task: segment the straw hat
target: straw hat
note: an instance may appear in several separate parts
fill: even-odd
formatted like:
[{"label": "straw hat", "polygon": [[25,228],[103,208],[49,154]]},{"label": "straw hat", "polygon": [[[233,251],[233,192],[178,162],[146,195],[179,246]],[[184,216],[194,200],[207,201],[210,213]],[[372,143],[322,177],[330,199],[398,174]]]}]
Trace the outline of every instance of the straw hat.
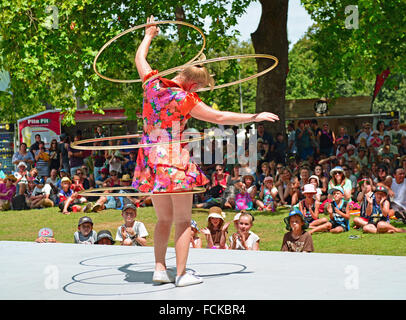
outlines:
[{"label": "straw hat", "polygon": [[209,209],[208,221],[211,217],[215,218],[219,218],[223,220],[224,222],[226,215],[222,210],[220,207],[214,206]]},{"label": "straw hat", "polygon": [[121,181],[125,181],[123,182],[128,181],[132,181],[132,180],[129,174],[124,174],[121,179]]}]

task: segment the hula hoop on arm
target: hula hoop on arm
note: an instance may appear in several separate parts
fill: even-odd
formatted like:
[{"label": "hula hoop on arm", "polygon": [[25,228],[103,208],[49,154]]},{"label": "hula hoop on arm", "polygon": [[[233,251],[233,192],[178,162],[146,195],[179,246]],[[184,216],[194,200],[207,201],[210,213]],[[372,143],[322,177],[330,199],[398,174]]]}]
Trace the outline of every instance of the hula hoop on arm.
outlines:
[{"label": "hula hoop on arm", "polygon": [[95,57],[93,64],[93,68],[96,74],[100,77],[104,79],[112,82],[123,83],[129,83],[142,82],[142,79],[128,80],[124,80],[111,78],[103,75],[97,70],[96,64],[99,57],[104,50],[113,42],[119,38],[132,31],[146,27],[146,26],[164,24],[174,24],[183,25],[194,29],[199,32],[202,37],[203,41],[202,46],[197,55],[196,55],[189,61],[184,64],[188,64],[191,63],[201,56],[204,50],[206,44],[206,40],[205,36],[201,30],[197,27],[189,23],[182,21],[168,21],[158,21],[151,23],[147,23],[135,26],[120,33],[104,44]]}]

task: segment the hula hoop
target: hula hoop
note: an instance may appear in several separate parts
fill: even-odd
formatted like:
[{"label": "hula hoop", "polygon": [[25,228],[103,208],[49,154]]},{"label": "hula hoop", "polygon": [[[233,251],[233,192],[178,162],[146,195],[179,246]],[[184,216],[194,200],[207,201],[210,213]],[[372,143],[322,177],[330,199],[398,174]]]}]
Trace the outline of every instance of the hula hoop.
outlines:
[{"label": "hula hoop", "polygon": [[216,86],[212,88],[208,87],[199,89],[195,92],[200,92],[217,89],[224,88],[233,85],[245,82],[251,80],[267,73],[272,70],[278,65],[279,61],[276,57],[271,55],[265,54],[249,54],[245,55],[240,55],[221,57],[214,58],[200,61],[196,61],[182,66],[172,68],[158,73],[150,77],[141,85],[145,88],[145,84],[150,81],[158,77],[162,77],[166,75],[170,74],[183,69],[188,66],[201,65],[219,61],[224,61],[237,59],[254,58],[265,58],[273,60],[274,64],[266,69],[251,76],[239,80]]},{"label": "hula hoop", "polygon": [[[107,192],[103,193],[102,191],[126,190],[135,190],[134,187],[107,187],[103,188],[93,188],[76,193],[81,196],[103,196],[126,197],[150,196],[161,195],[170,195],[189,194],[202,193],[207,190],[203,187],[198,187],[188,190],[184,190],[168,192],[150,192],[144,193],[140,192],[126,193],[119,193]],[[92,192],[94,191],[99,191],[96,193]]]},{"label": "hula hoop", "polygon": [[88,143],[107,141],[114,140],[121,140],[129,138],[137,138],[143,136],[140,134],[126,135],[109,137],[97,138],[81,140],[75,142],[71,142],[70,147],[79,150],[113,150],[132,149],[148,147],[160,146],[173,144],[177,144],[190,143],[203,140],[208,137],[215,137],[211,133],[205,134],[198,133],[188,132],[188,134],[200,134],[201,136],[197,138],[181,140],[174,140],[162,142],[155,143],[139,144],[125,145],[103,146],[83,146],[83,144]]},{"label": "hula hoop", "polygon": [[164,20],[166,21],[158,21],[151,23],[147,23],[136,26],[126,30],[119,34],[114,37],[103,45],[103,46],[99,51],[96,56],[93,63],[93,68],[96,74],[100,77],[104,79],[112,82],[125,83],[129,83],[142,82],[142,79],[130,80],[122,80],[118,79],[110,78],[101,74],[97,69],[96,64],[97,60],[103,51],[113,42],[124,35],[135,30],[143,28],[147,26],[161,24],[175,24],[184,25],[194,29],[198,31],[202,37],[203,41],[202,47],[196,56],[195,56],[189,61],[184,64],[192,63],[195,60],[202,54],[206,44],[206,39],[202,31],[197,27],[189,23],[182,21],[170,21]]}]

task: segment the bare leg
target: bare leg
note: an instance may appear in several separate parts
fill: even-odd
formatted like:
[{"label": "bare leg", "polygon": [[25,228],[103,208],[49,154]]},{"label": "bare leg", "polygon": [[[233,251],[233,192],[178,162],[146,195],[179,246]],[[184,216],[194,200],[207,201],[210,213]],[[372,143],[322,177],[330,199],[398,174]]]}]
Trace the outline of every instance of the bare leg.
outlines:
[{"label": "bare leg", "polygon": [[155,211],[156,211],[157,221],[155,228],[154,237],[155,268],[155,270],[160,271],[166,270],[166,265],[165,258],[167,249],[168,241],[171,229],[173,218],[173,213],[172,202],[170,196],[159,195],[161,196],[152,196],[152,201]]},{"label": "bare leg", "polygon": [[365,233],[369,233],[376,234],[377,232],[377,227],[373,224],[367,224],[363,226],[363,232]]},{"label": "bare leg", "polygon": [[183,194],[181,195],[172,195],[172,201],[173,215],[175,226],[175,245],[176,255],[177,275],[179,276],[185,274],[186,270],[186,264],[188,256],[190,243],[191,231],[190,226],[192,210],[193,194]]},{"label": "bare leg", "polygon": [[328,222],[327,218],[319,218],[321,219],[317,219],[313,221],[309,224],[309,228],[314,228],[320,225]]},{"label": "bare leg", "polygon": [[377,229],[379,233],[405,233],[406,231],[405,229],[397,228],[386,222],[382,221],[380,221],[377,225]]},{"label": "bare leg", "polygon": [[353,228],[357,227],[358,228],[362,228],[368,224],[368,222],[363,219],[359,217],[355,217],[354,220],[355,227]]},{"label": "bare leg", "polygon": [[325,232],[330,230],[332,226],[333,225],[329,222],[327,222],[323,224],[315,227],[315,228],[309,230],[308,233],[313,234],[311,233],[320,232]]}]

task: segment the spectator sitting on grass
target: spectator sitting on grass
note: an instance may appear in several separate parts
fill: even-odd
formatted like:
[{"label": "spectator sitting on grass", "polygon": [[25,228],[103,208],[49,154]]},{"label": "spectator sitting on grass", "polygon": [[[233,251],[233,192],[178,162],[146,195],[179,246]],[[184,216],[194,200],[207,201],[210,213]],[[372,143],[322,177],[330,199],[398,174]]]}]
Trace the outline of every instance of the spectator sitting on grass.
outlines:
[{"label": "spectator sitting on grass", "polygon": [[402,222],[406,224],[406,189],[405,168],[399,167],[395,169],[394,179],[392,181],[391,187],[394,193],[393,200],[390,207],[394,210],[394,214],[396,218],[401,220]]},{"label": "spectator sitting on grass", "polygon": [[363,178],[357,183],[360,185],[361,191],[358,193],[357,198],[357,203],[361,203],[360,214],[359,216],[354,218],[354,229],[358,229],[363,227],[368,224],[369,218],[366,214],[366,209],[368,204],[367,199],[367,198],[372,196],[373,194],[372,189],[373,185],[371,179],[367,178]]},{"label": "spectator sitting on grass", "polygon": [[102,168],[100,171],[100,175],[96,178],[95,182],[95,186],[96,188],[105,186],[104,185],[104,184],[109,177],[109,172],[107,168]]},{"label": "spectator sitting on grass", "polygon": [[118,227],[116,235],[116,241],[120,241],[121,245],[132,246],[146,246],[147,242],[146,237],[149,235],[143,223],[135,220],[137,213],[137,208],[134,204],[130,203],[124,206],[122,210],[122,216],[124,220],[124,224]]},{"label": "spectator sitting on grass", "polygon": [[[341,187],[344,193],[344,196],[345,200],[350,200],[352,195],[352,185],[351,180],[345,177],[343,168],[339,166],[335,166],[330,172],[331,179],[328,184],[328,190],[330,194],[331,195],[330,189],[331,190],[336,187]],[[332,197],[330,196],[329,196],[330,199]]]},{"label": "spectator sitting on grass", "polygon": [[91,218],[87,216],[84,216],[79,219],[78,225],[78,229],[74,234],[74,243],[79,244],[94,244],[97,240],[97,234],[93,229],[93,222]]},{"label": "spectator sitting on grass", "polygon": [[16,193],[16,186],[13,184],[16,182],[16,178],[12,175],[7,175],[5,179],[4,178],[3,183],[0,183],[0,211],[5,211],[10,209],[11,207],[11,202]]},{"label": "spectator sitting on grass", "polygon": [[40,243],[57,243],[56,239],[54,237],[54,233],[52,229],[48,228],[43,228],[39,230],[38,236],[35,242]]},{"label": "spectator sitting on grass", "polygon": [[281,251],[296,252],[313,252],[314,250],[313,241],[311,235],[304,230],[308,228],[308,225],[304,218],[303,214],[301,212],[298,208],[294,208],[284,220],[286,228],[289,232],[285,233],[282,244]]},{"label": "spectator sitting on grass", "polygon": [[257,200],[257,205],[259,210],[261,210],[275,212],[276,208],[276,198],[278,194],[278,190],[274,187],[273,182],[273,178],[270,176],[268,176],[264,178],[263,185],[262,183],[260,188],[259,198],[262,200]]},{"label": "spectator sitting on grass", "polygon": [[309,227],[309,228],[313,228],[329,221],[325,218],[319,218],[319,210],[320,202],[314,199],[317,193],[316,187],[312,184],[305,184],[303,194],[305,197],[305,199],[301,200],[298,207],[304,218]]},{"label": "spectator sitting on grass", "polygon": [[97,236],[97,240],[95,243],[95,244],[100,245],[114,245],[115,243],[115,242],[110,231],[108,230],[102,230],[98,232]]},{"label": "spectator sitting on grass", "polygon": [[26,162],[20,161],[17,167],[17,171],[13,173],[16,179],[17,193],[21,195],[22,194],[24,194],[28,183],[28,174]]},{"label": "spectator sitting on grass", "polygon": [[50,198],[51,193],[52,189],[50,185],[45,183],[45,179],[42,177],[40,178],[36,178],[34,181],[35,187],[31,196],[31,204],[30,208],[38,208],[53,207],[54,205],[53,201]]},{"label": "spectator sitting on grass", "polygon": [[191,236],[190,247],[193,248],[202,248],[202,242],[198,234],[199,232],[199,230],[197,224],[195,220],[191,220]]},{"label": "spectator sitting on grass", "polygon": [[332,202],[327,204],[327,212],[329,213],[330,219],[329,221],[318,226],[308,231],[311,234],[315,232],[324,232],[339,233],[349,231],[349,227],[350,211],[349,213],[350,202],[344,199],[344,192],[343,187],[337,186],[332,188],[329,192],[333,196]]},{"label": "spectator sitting on grass", "polygon": [[90,202],[83,208],[79,205],[80,201],[78,194],[72,190],[71,185],[71,180],[67,177],[61,178],[61,188],[59,191],[59,207],[62,213],[68,215],[72,212],[87,212],[91,211],[92,206]]},{"label": "spectator sitting on grass", "polygon": [[368,224],[363,227],[363,232],[368,233],[406,233],[406,230],[392,226],[390,223],[389,218],[390,203],[388,199],[388,190],[383,186],[377,186],[373,197],[372,195],[367,196],[367,200],[368,204],[366,210],[366,215],[368,218]]},{"label": "spectator sitting on grass", "polygon": [[230,249],[239,250],[250,250],[259,251],[259,248],[260,237],[250,230],[253,225],[254,218],[252,214],[247,212],[244,212],[240,214],[238,222],[238,227],[237,232],[230,236]]}]

